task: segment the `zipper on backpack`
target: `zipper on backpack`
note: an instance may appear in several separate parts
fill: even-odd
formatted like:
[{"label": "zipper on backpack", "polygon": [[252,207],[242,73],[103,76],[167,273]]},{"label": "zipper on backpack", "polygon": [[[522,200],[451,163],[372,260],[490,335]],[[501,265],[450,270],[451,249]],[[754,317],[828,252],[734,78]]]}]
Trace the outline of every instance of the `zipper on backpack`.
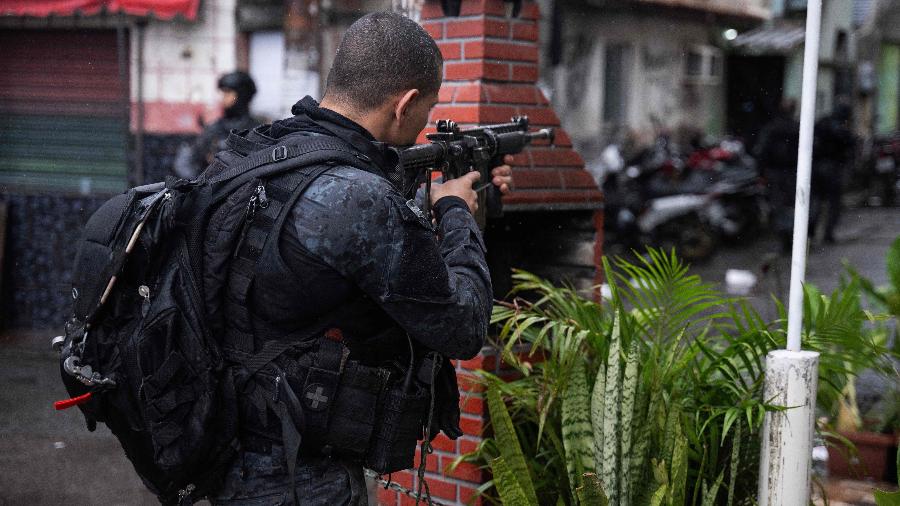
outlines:
[{"label": "zipper on backpack", "polygon": [[259,184],[256,189],[256,193],[258,197],[258,204],[261,209],[266,209],[269,204],[269,200],[266,193],[265,186],[261,184]]},{"label": "zipper on backpack", "polygon": [[141,309],[142,318],[147,316],[150,306],[151,301],[150,296],[151,293],[149,287],[146,285],[140,285],[138,291],[139,296],[143,298]]},{"label": "zipper on backpack", "polygon": [[246,221],[250,222],[254,219],[257,207],[258,208],[264,209],[268,207],[269,201],[266,194],[264,185],[260,184],[256,187],[254,194],[250,198],[248,203],[247,216]]}]

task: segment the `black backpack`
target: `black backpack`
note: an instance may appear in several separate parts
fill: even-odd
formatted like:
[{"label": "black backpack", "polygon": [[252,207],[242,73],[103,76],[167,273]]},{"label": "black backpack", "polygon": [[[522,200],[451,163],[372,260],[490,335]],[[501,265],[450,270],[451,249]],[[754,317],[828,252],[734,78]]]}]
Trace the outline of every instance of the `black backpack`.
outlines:
[{"label": "black backpack", "polygon": [[[247,373],[238,374],[230,357],[224,357],[219,341],[224,324],[223,308],[229,281],[226,274],[249,221],[263,202],[265,183],[277,180],[287,191],[281,193],[284,198],[295,198],[319,175],[335,163],[363,167],[368,160],[337,139],[323,136],[300,137],[255,151],[230,168],[216,161],[205,174],[193,181],[177,180],[134,188],[105,202],[90,218],[78,243],[73,279],[74,310],[63,335],[53,341],[60,354],[62,379],[72,399],[58,403],[58,410],[78,404],[92,431],[98,422],[105,423],[117,438],[145,484],[164,504],[189,503],[215,492],[238,449],[236,392]],[[286,350],[267,349],[249,360],[256,371]]]}]

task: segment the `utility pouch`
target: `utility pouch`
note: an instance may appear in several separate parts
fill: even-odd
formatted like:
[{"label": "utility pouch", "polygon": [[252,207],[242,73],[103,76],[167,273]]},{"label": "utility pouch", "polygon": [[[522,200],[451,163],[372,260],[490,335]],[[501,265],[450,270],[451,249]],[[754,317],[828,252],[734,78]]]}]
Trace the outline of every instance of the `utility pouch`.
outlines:
[{"label": "utility pouch", "polygon": [[385,384],[389,381],[390,374],[387,369],[364,366],[355,361],[348,361],[344,368],[339,389],[331,409],[330,421],[323,447],[323,453],[331,453],[357,461],[362,461],[369,445],[376,425],[376,418],[379,399]]},{"label": "utility pouch", "polygon": [[303,388],[299,395],[303,410],[306,426],[305,439],[311,443],[324,442],[329,430],[329,418],[340,383],[344,363],[350,351],[339,341],[326,337],[321,340],[315,364],[309,368]]},{"label": "utility pouch", "polygon": [[440,365],[437,354],[428,353],[417,368],[410,365],[402,383],[396,382],[385,390],[381,400],[378,421],[366,458],[365,466],[379,473],[389,473],[414,467],[414,455],[417,442],[425,437],[425,426],[428,422],[431,399],[430,385],[434,382],[434,376]]},{"label": "utility pouch", "polygon": [[381,474],[390,473],[414,467],[414,458],[416,443],[423,437],[424,417],[428,415],[429,395],[427,389],[411,384],[408,392],[399,384],[385,391],[381,401],[381,409],[373,438],[366,456],[365,466]]}]

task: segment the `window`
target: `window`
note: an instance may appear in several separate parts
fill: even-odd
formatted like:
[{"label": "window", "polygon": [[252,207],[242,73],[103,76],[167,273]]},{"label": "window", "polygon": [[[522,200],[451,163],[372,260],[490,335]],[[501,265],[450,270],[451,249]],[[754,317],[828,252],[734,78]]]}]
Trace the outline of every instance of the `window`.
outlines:
[{"label": "window", "polygon": [[723,60],[721,52],[718,48],[712,46],[698,45],[689,48],[686,54],[684,71],[685,81],[698,84],[716,84],[721,80],[722,74],[722,62]]}]

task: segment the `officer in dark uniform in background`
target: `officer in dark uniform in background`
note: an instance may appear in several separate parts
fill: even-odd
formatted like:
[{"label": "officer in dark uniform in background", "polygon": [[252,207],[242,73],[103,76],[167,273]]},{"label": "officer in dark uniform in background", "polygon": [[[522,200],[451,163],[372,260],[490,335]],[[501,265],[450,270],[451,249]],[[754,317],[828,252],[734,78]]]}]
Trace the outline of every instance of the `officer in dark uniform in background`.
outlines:
[{"label": "officer in dark uniform in background", "polygon": [[846,101],[842,100],[835,106],[833,113],[819,120],[815,126],[814,151],[811,184],[812,196],[809,235],[814,236],[821,214],[826,213],[824,237],[824,242],[831,244],[835,242],[834,230],[839,222],[842,209],[842,196],[846,175],[852,167],[855,154],[856,138],[851,129],[852,109]]},{"label": "officer in dark uniform in background", "polygon": [[[239,162],[243,149],[265,141],[285,142],[293,137],[326,136],[341,140],[371,163],[369,169],[336,165],[317,178],[296,201],[282,229],[272,231],[258,262],[247,302],[250,323],[232,314],[229,325],[251,325],[256,351],[266,341],[292,335],[325,318],[351,351],[348,359],[375,365],[393,361],[402,364],[413,355],[432,350],[446,357],[436,382],[437,424],[450,438],[461,436],[455,373],[447,358],[466,359],[478,354],[484,343],[492,307],[492,292],[483,239],[472,214],[478,203],[473,187],[480,177],[477,172],[431,187],[432,217],[425,217],[420,206],[400,193],[384,176],[398,163],[387,147],[413,144],[438,100],[443,61],[436,43],[417,23],[396,13],[374,13],[361,18],[348,29],[336,53],[321,104],[306,96],[293,107],[293,117],[259,127],[229,142],[229,149],[218,154],[216,162],[229,166]],[[367,500],[361,461],[317,453],[309,437],[303,440],[293,475],[288,470],[292,456],[287,452],[283,421],[265,405],[274,388],[261,379],[255,392],[242,393],[241,450],[213,504],[293,504],[294,494],[303,505],[365,505]],[[509,165],[494,168],[491,182],[506,193],[512,180]]]},{"label": "officer in dark uniform in background", "polygon": [[232,130],[240,131],[252,128],[261,123],[250,115],[249,106],[257,90],[253,79],[246,72],[236,71],[221,76],[218,82],[218,89],[220,93],[220,105],[224,116],[204,128],[193,144],[183,147],[176,156],[173,169],[178,176],[187,179],[193,178],[207,167],[217,152],[226,148],[225,141]]},{"label": "officer in dark uniform in background", "polygon": [[791,249],[794,213],[794,204],[799,141],[799,122],[795,119],[796,103],[793,99],[785,99],[780,105],[774,117],[761,129],[759,140],[754,150],[769,189],[773,227],[778,235],[781,246],[782,253],[789,253]]}]

